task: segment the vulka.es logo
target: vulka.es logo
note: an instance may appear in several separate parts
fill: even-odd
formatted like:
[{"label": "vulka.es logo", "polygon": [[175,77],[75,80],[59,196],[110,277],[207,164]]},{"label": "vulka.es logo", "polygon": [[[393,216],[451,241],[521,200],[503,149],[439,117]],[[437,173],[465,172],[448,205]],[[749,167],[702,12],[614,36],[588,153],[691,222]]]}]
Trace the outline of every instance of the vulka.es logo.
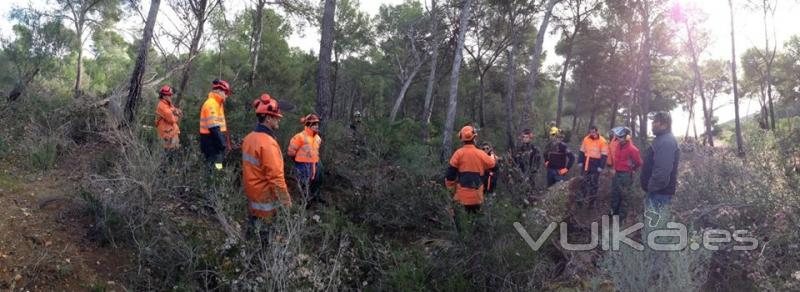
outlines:
[{"label": "vulka.es logo", "polygon": [[[600,249],[618,251],[623,243],[636,250],[643,251],[646,246],[636,241],[632,240],[629,236],[644,227],[643,223],[637,223],[621,230],[618,216],[611,217],[603,215],[600,224],[596,222],[591,223],[591,240],[587,243],[570,243],[568,239],[568,224],[562,221],[559,225],[553,221],[535,241],[519,222],[514,222],[513,226],[526,242],[534,251],[538,251],[555,230],[560,226],[559,244],[566,250],[575,251],[583,251],[595,249],[600,245]],[[696,250],[702,247],[708,250],[718,250],[721,244],[734,243],[733,250],[753,250],[758,248],[759,243],[757,239],[749,236],[749,230],[736,230],[732,232],[721,229],[710,229],[703,232],[701,242],[689,242],[690,237],[687,228],[684,224],[673,222],[666,222],[666,229],[659,229],[651,231],[647,236],[646,244],[649,249],[659,251],[679,251],[688,248]]]}]

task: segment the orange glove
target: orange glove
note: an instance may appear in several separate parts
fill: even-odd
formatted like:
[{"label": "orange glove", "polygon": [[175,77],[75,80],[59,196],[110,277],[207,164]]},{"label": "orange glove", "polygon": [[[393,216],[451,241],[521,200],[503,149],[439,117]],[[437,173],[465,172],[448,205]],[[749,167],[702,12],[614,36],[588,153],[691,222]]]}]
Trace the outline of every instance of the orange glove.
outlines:
[{"label": "orange glove", "polygon": [[559,175],[563,176],[567,174],[568,173],[568,169],[566,168],[561,168],[563,169],[559,169],[558,174],[559,172]]}]

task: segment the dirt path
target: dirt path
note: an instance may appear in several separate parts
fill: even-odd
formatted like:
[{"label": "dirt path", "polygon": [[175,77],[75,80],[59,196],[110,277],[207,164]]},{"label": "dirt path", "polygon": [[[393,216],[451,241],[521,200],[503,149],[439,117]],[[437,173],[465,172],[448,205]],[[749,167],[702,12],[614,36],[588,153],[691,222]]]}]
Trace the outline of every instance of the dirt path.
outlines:
[{"label": "dirt path", "polygon": [[92,220],[84,210],[76,193],[78,177],[82,172],[67,166],[64,160],[53,170],[38,175],[17,167],[18,163],[0,160],[0,232],[0,290],[39,291],[64,291],[87,290],[99,291],[110,290],[122,291],[126,290],[119,282],[130,257],[130,252],[92,242],[86,236],[92,226]]}]

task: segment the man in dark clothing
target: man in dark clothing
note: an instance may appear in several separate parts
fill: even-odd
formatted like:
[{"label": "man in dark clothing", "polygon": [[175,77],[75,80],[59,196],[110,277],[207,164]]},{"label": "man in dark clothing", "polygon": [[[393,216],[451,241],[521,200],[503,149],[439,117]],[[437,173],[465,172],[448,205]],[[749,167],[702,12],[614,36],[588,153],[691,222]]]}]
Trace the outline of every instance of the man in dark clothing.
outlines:
[{"label": "man in dark clothing", "polygon": [[574,154],[569,150],[567,144],[562,142],[559,142],[554,149],[547,153],[545,155],[544,159],[547,170],[547,186],[549,187],[558,182],[564,181],[569,170],[573,165],[575,158]]},{"label": "man in dark clothing", "polygon": [[532,143],[533,135],[531,129],[524,129],[520,138],[520,144],[515,148],[514,155],[515,164],[519,167],[523,174],[524,178],[527,179],[531,186],[535,186],[535,176],[538,170],[538,166],[540,162],[540,150]]},{"label": "man in dark clothing", "polygon": [[676,140],[671,131],[671,116],[665,112],[659,112],[651,117],[652,123],[652,130],[656,137],[645,152],[640,180],[642,189],[647,193],[645,204],[645,216],[649,219],[646,223],[650,227],[666,226],[666,222],[669,218],[669,209],[672,198],[676,191],[678,166],[680,157],[680,151]]},{"label": "man in dark clothing", "polygon": [[483,142],[481,145],[481,149],[489,155],[493,159],[495,160],[495,167],[491,168],[484,177],[485,193],[487,194],[494,195],[495,190],[497,183],[497,179],[499,164],[500,157],[496,156],[493,146],[488,142]]}]

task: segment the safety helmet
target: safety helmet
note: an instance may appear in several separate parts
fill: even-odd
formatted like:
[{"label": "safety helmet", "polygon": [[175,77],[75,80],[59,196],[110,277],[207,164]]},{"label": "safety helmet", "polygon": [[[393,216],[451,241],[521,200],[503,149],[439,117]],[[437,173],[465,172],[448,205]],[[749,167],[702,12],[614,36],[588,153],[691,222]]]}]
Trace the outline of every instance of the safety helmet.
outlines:
[{"label": "safety helmet", "polygon": [[319,123],[320,121],[320,119],[316,114],[312,113],[310,114],[306,115],[308,116],[301,117],[300,121],[303,125],[308,126],[309,126],[314,123]]},{"label": "safety helmet", "polygon": [[462,128],[459,133],[459,137],[462,142],[473,141],[477,136],[477,132],[475,128],[472,126],[468,125],[463,127]]},{"label": "safety helmet", "polygon": [[171,87],[169,85],[165,85],[160,89],[159,94],[161,96],[171,96],[173,95],[173,91]]},{"label": "safety helmet", "polygon": [[362,115],[360,111],[356,110],[354,113],[354,116],[357,117],[361,117]]},{"label": "safety helmet", "polygon": [[279,102],[272,98],[268,94],[264,93],[257,99],[253,101],[253,106],[257,115],[261,115],[264,114],[273,116],[278,117],[283,117],[280,109]]},{"label": "safety helmet", "polygon": [[212,89],[220,90],[226,93],[226,95],[231,95],[232,91],[228,82],[224,80],[222,80],[216,79],[212,81]]},{"label": "safety helmet", "polygon": [[627,127],[617,127],[612,129],[613,135],[618,139],[622,140],[626,140],[628,139],[630,134],[631,134],[631,130]]}]

